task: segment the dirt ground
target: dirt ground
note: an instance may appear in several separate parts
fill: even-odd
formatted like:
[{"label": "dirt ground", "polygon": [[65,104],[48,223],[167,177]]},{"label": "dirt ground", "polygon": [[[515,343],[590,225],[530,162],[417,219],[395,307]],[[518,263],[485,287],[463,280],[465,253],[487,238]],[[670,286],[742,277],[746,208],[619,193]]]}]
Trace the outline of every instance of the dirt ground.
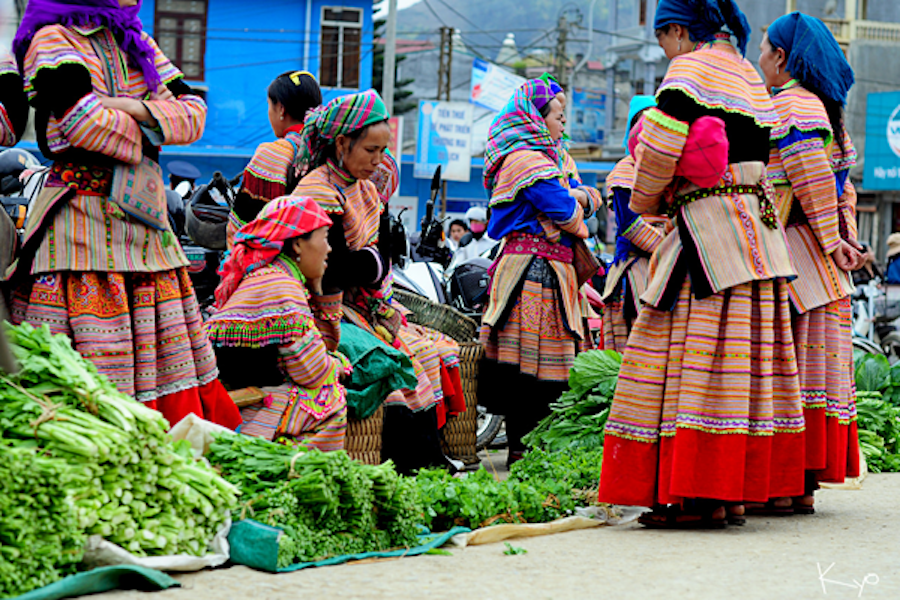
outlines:
[{"label": "dirt ground", "polygon": [[[452,556],[430,555],[381,562],[310,569],[288,574],[273,575],[237,567],[176,576],[184,587],[150,595],[135,591],[103,594],[99,600],[199,600],[329,598],[358,599],[448,599],[477,598],[481,600],[598,598],[611,599],[729,599],[900,598],[900,528],[895,520],[900,492],[900,474],[869,475],[860,491],[826,490],[818,492],[816,516],[751,518],[745,527],[731,527],[723,531],[649,531],[636,523],[513,541],[513,545],[526,549],[528,554],[508,556],[502,543],[452,550]],[[497,454],[490,457],[498,468],[503,464]]]}]

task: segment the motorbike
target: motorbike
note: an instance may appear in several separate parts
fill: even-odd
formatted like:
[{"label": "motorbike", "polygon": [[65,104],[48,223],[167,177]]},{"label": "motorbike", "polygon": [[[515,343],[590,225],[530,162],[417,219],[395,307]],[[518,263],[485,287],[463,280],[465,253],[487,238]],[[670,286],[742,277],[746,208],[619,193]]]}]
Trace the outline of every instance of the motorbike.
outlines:
[{"label": "motorbike", "polygon": [[854,349],[870,353],[885,355],[892,364],[900,362],[900,299],[892,299],[880,286],[880,280],[876,278],[863,285],[858,285],[852,297],[853,315],[852,325]]}]

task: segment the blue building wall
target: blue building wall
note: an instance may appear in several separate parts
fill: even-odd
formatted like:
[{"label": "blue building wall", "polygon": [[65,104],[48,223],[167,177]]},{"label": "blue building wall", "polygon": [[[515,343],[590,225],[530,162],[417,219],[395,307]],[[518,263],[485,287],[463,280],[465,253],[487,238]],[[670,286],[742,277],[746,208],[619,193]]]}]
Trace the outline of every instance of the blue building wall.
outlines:
[{"label": "blue building wall", "polygon": [[[283,71],[306,69],[318,76],[319,70],[320,38],[322,6],[339,6],[363,9],[363,29],[360,71],[360,89],[370,89],[372,80],[373,43],[372,0],[312,0],[310,31],[306,31],[307,0],[284,1],[209,0],[204,81],[190,83],[207,87],[208,118],[203,139],[189,147],[193,153],[202,156],[209,150],[236,150],[250,157],[258,144],[274,139],[267,117],[266,90],[270,82]],[[147,32],[153,34],[155,1],[149,0],[142,4],[140,16]],[[325,101],[358,89],[322,89]],[[305,40],[309,38],[309,56],[304,58]],[[188,154],[166,148],[164,154]]]}]

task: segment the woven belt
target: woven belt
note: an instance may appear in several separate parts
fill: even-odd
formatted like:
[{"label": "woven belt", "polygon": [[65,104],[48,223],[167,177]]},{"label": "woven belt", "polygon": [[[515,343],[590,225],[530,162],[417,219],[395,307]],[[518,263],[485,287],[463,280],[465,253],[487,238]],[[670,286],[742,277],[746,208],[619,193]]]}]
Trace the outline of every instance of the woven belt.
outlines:
[{"label": "woven belt", "polygon": [[719,187],[699,189],[681,196],[677,196],[667,210],[668,218],[674,218],[682,207],[701,199],[716,196],[747,194],[757,195],[760,203],[760,219],[768,227],[774,229],[778,227],[777,214],[772,201],[765,187],[761,185],[733,185]]}]

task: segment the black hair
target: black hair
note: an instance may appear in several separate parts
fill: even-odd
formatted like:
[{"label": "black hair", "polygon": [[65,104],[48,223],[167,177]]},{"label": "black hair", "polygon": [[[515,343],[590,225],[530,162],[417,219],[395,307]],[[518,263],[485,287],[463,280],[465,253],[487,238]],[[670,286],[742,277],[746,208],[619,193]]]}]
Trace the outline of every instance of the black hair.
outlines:
[{"label": "black hair", "polygon": [[298,74],[294,71],[288,71],[278,76],[272,81],[267,90],[268,97],[273,104],[280,104],[285,108],[285,112],[293,119],[301,123],[304,121],[307,111],[322,104],[322,96],[320,88],[314,77],[305,73]]},{"label": "black hair", "polygon": [[450,222],[448,228],[448,232],[455,225],[461,226],[465,231],[468,231],[468,227],[464,220],[460,219],[455,219]]},{"label": "black hair", "polygon": [[628,132],[632,131],[637,124],[644,112],[648,110],[650,106],[643,108],[637,112],[635,114],[632,118],[628,126]]},{"label": "black hair", "polygon": [[540,115],[545,118],[549,115],[552,109],[551,105],[552,101],[552,99],[548,102],[542,107],[539,110]]}]

